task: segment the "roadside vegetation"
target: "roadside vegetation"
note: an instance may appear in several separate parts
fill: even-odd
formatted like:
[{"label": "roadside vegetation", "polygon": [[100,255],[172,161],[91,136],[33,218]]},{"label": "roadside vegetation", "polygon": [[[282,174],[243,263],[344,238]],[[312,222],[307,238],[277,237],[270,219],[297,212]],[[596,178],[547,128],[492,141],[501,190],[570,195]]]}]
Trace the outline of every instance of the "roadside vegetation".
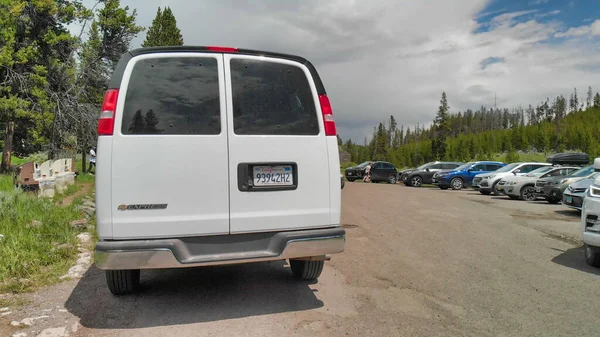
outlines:
[{"label": "roadside vegetation", "polygon": [[52,199],[38,198],[34,192],[29,193],[14,189],[11,176],[5,175],[0,175],[0,232],[2,236],[0,240],[0,293],[10,292],[19,293],[35,289],[41,286],[56,282],[75,262],[77,254],[76,246],[79,230],[72,227],[71,222],[82,218],[84,214],[76,208],[83,202],[81,198],[74,200],[70,205],[62,207],[56,206],[55,201],[70,195],[79,189],[79,185],[75,185],[64,193]]}]

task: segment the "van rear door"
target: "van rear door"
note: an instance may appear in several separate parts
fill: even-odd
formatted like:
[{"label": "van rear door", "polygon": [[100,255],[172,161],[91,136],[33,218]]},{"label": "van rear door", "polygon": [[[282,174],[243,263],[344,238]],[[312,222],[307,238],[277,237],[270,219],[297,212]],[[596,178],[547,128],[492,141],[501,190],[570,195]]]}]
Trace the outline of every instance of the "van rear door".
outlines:
[{"label": "van rear door", "polygon": [[224,60],[228,94],[227,101],[229,142],[230,204],[230,233],[286,230],[329,226],[334,223],[339,224],[339,210],[334,214],[329,210],[339,208],[339,204],[331,205],[340,199],[339,162],[335,133],[326,137],[320,100],[328,98],[323,94],[320,98],[315,82],[307,65],[291,60],[271,57],[236,54],[224,54]]},{"label": "van rear door", "polygon": [[146,53],[132,58],[127,64],[119,92],[113,136],[111,179],[113,238],[172,237],[224,234],[229,234],[229,207],[227,135],[223,56],[217,53],[166,52],[162,53]]}]

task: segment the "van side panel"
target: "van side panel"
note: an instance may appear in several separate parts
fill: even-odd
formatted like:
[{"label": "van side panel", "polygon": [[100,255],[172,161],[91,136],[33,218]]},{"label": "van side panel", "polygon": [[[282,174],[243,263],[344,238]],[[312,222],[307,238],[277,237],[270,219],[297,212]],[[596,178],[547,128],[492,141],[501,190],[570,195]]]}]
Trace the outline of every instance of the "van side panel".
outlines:
[{"label": "van side panel", "polygon": [[[112,161],[112,156],[111,154],[113,138],[109,136],[98,137],[96,156],[95,181],[95,194],[96,210],[97,230],[98,236],[100,240],[109,239],[113,239],[112,218],[112,201],[111,197],[112,193],[112,177],[111,173]],[[89,162],[85,164],[90,165]]]},{"label": "van side panel", "polygon": [[339,225],[341,216],[341,198],[340,175],[339,148],[338,148],[337,137],[326,137],[327,143],[327,149],[329,160],[329,191],[330,213],[330,224],[335,225]]}]

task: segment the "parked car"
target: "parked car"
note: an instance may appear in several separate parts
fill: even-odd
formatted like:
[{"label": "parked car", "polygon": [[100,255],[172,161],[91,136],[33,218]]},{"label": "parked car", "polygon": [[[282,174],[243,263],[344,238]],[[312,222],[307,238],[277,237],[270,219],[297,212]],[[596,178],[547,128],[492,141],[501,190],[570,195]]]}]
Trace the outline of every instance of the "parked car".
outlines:
[{"label": "parked car", "polygon": [[532,171],[545,166],[552,166],[548,163],[525,162],[511,163],[493,172],[480,174],[476,175],[473,180],[473,189],[478,190],[481,194],[488,195],[492,193],[496,195],[502,194],[500,190],[496,187],[502,178],[518,175],[517,176],[525,175]]},{"label": "parked car", "polygon": [[562,194],[569,185],[580,180],[585,179],[591,176],[595,173],[592,164],[576,171],[565,177],[552,177],[545,179],[538,179],[535,186],[536,188],[536,192],[552,204],[556,204],[562,201],[563,197]]},{"label": "parked car", "polygon": [[585,179],[580,180],[569,185],[563,194],[562,204],[568,207],[581,211],[582,206],[584,201],[587,190],[592,184],[596,178],[600,177],[600,172],[596,172],[592,176]]},{"label": "parked car", "polygon": [[356,166],[345,168],[345,176],[348,181],[353,182],[356,180],[360,180],[363,179],[367,165],[372,162],[370,161],[366,161]]},{"label": "parked car", "polygon": [[437,184],[440,189],[446,189],[451,188],[454,190],[461,190],[462,188],[470,186],[474,177],[479,174],[491,172],[495,171],[500,168],[507,165],[501,162],[489,161],[479,161],[475,162],[469,162],[458,167],[454,170],[447,172],[440,173],[437,178]]},{"label": "parked car", "polygon": [[398,172],[394,165],[388,162],[382,161],[375,161],[373,165],[370,170],[371,176],[371,183],[377,183],[385,181],[391,184],[395,184],[398,180]]},{"label": "parked car", "polygon": [[533,171],[528,174],[521,176],[516,176],[504,178],[501,180],[506,181],[500,187],[503,193],[512,199],[519,199],[529,201],[533,201],[538,198],[538,194],[536,193],[535,184],[538,179],[543,179],[556,176],[564,177],[579,169],[579,167],[571,166],[545,166]]},{"label": "parked car", "polygon": [[405,175],[403,182],[407,185],[405,186],[420,187],[424,184],[431,184],[433,181],[433,176],[434,174],[443,170],[451,171],[462,165],[464,163],[456,162],[433,162],[429,163],[422,168],[416,169]]},{"label": "parked car", "polygon": [[[398,180],[402,182],[404,182],[404,180],[408,174],[409,174],[413,171],[419,168],[410,168],[408,169],[400,170],[398,176]],[[430,163],[425,164],[426,165]],[[423,164],[422,166],[424,166]]]},{"label": "parked car", "polygon": [[[123,55],[117,65],[105,94],[98,124],[98,150],[95,188],[98,243],[95,247],[95,265],[105,271],[108,290],[117,295],[134,292],[140,285],[140,269],[175,268],[282,260],[289,260],[291,273],[298,279],[313,280],[319,278],[328,255],[343,252],[346,232],[340,226],[341,196],[338,147],[331,105],[317,71],[309,61],[297,56],[221,47],[170,46],[136,49]],[[160,161],[155,159],[157,151],[161,153]]]},{"label": "parked car", "polygon": [[[583,236],[585,256],[586,261],[590,266],[600,267],[600,177],[597,177],[589,188],[583,202],[581,220],[581,227]],[[593,165],[596,171],[600,171],[600,158],[596,158]]]}]

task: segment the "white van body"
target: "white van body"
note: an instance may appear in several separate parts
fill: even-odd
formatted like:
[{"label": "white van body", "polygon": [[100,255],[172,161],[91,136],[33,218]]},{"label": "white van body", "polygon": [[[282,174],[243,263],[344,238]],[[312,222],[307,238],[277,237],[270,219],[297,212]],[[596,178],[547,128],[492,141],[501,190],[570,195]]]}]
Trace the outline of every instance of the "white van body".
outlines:
[{"label": "white van body", "polygon": [[[337,139],[329,101],[314,67],[304,59],[294,56],[217,47],[182,47],[139,48],[124,55],[115,70],[102,108],[97,148],[96,191],[98,244],[96,248],[96,265],[106,270],[109,287],[114,294],[132,292],[139,281],[139,269],[184,267],[288,259],[296,276],[316,279],[327,255],[344,251],[345,233],[340,226],[341,196]],[[131,286],[121,286],[123,280],[132,282]]]}]

